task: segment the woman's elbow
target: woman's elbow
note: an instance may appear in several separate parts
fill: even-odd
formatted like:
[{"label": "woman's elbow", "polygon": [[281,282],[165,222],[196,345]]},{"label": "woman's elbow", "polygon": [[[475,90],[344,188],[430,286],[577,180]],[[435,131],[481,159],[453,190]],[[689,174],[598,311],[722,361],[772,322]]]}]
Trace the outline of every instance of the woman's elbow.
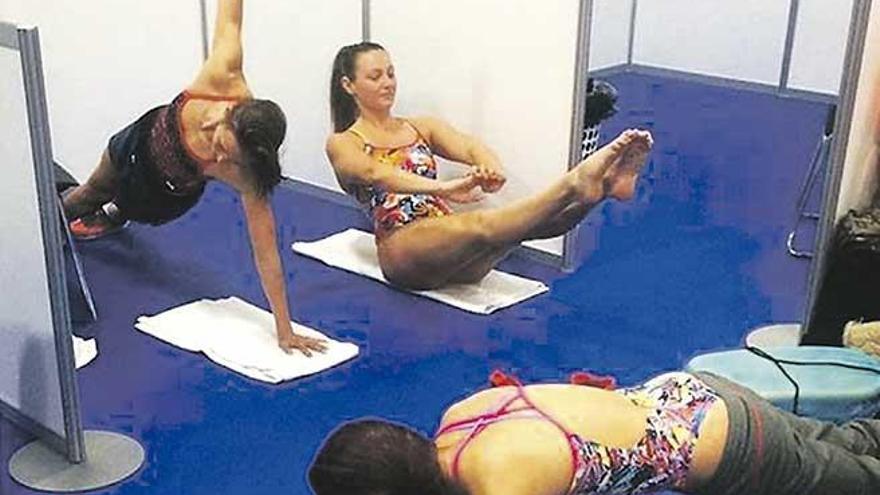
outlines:
[{"label": "woman's elbow", "polygon": [[383,187],[388,177],[388,175],[385,170],[380,167],[370,167],[363,171],[362,179],[367,185],[379,187]]}]

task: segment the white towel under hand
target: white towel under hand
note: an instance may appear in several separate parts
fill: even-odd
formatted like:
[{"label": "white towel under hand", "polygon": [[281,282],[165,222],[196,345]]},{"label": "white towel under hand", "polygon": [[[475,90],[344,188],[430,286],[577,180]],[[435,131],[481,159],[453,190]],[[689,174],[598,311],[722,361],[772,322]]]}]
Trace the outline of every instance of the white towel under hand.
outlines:
[{"label": "white towel under hand", "polygon": [[209,358],[219,364],[251,378],[275,384],[328,369],[357,356],[359,348],[354,344],[335,341],[314,330],[292,322],[293,330],[296,334],[323,339],[328,347],[325,353],[313,352],[311,357],[306,357],[297,351],[288,354],[278,347],[273,315],[236,297],[217,300],[201,300],[171,309],[154,316],[140,316],[135,324],[136,328],[163,341],[193,352],[202,352]]},{"label": "white towel under hand", "polygon": [[[482,314],[489,314],[495,311],[518,303],[550,290],[542,282],[521,277],[496,270],[492,270],[483,280],[475,284],[455,284],[439,289],[427,291],[412,291],[412,293],[433,299],[467,311]],[[295,252],[318,259],[326,264],[365,276],[384,283],[388,284],[380,268],[373,234],[354,229],[350,229],[313,242],[296,242],[291,246]]]}]

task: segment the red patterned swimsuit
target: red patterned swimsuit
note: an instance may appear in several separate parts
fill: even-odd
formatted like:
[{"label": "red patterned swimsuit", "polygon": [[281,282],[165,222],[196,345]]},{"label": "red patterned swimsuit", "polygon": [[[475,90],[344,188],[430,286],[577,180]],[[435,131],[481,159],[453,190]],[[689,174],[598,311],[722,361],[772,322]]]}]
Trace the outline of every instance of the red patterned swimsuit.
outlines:
[{"label": "red patterned swimsuit", "polygon": [[[355,196],[369,211],[374,223],[374,232],[377,237],[385,236],[392,230],[422,218],[437,217],[453,213],[451,207],[442,199],[430,194],[397,193],[383,190],[375,186],[364,186],[356,191]],[[432,152],[425,139],[411,123],[407,122],[415,131],[417,136],[413,143],[403,146],[389,148],[372,145],[363,134],[354,129],[348,129],[363,141],[365,153],[378,162],[392,166],[413,174],[432,179],[437,178],[437,166]]]}]

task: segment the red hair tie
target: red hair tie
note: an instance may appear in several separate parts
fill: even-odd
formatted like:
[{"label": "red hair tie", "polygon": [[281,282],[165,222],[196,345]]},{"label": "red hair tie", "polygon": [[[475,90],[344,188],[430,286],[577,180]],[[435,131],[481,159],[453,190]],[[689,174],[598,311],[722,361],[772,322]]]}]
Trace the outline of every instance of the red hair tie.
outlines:
[{"label": "red hair tie", "polygon": [[509,386],[523,386],[519,379],[512,375],[507,374],[501,371],[496,369],[490,374],[489,379],[490,384],[494,387]]},{"label": "red hair tie", "polygon": [[591,373],[582,371],[571,373],[569,380],[571,384],[589,386],[608,390],[612,390],[616,389],[616,381],[613,376],[601,375],[595,375]]}]

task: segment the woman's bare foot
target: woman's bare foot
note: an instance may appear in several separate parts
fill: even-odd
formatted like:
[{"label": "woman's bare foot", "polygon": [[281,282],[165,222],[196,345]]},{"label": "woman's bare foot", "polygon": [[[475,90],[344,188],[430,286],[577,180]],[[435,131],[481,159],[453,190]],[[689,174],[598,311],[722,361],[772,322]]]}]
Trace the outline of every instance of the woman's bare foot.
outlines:
[{"label": "woman's bare foot", "polygon": [[614,165],[607,169],[603,178],[604,182],[605,195],[620,200],[629,200],[634,196],[637,179],[646,162],[653,145],[653,139],[649,131],[636,130],[634,137],[619,156],[619,160]]},{"label": "woman's bare foot", "polygon": [[608,197],[623,200],[631,199],[635,193],[636,182],[654,143],[651,132],[628,128],[613,140],[588,157],[574,168],[571,174],[575,189],[586,204],[594,204]]},{"label": "woman's bare foot", "polygon": [[[638,139],[641,131],[630,129],[623,132],[612,141],[601,148],[573,168],[570,174],[574,189],[582,200],[587,204],[593,204],[597,203],[606,197],[609,177],[612,170],[619,168],[630,149]],[[618,175],[612,172],[611,177]]]}]

